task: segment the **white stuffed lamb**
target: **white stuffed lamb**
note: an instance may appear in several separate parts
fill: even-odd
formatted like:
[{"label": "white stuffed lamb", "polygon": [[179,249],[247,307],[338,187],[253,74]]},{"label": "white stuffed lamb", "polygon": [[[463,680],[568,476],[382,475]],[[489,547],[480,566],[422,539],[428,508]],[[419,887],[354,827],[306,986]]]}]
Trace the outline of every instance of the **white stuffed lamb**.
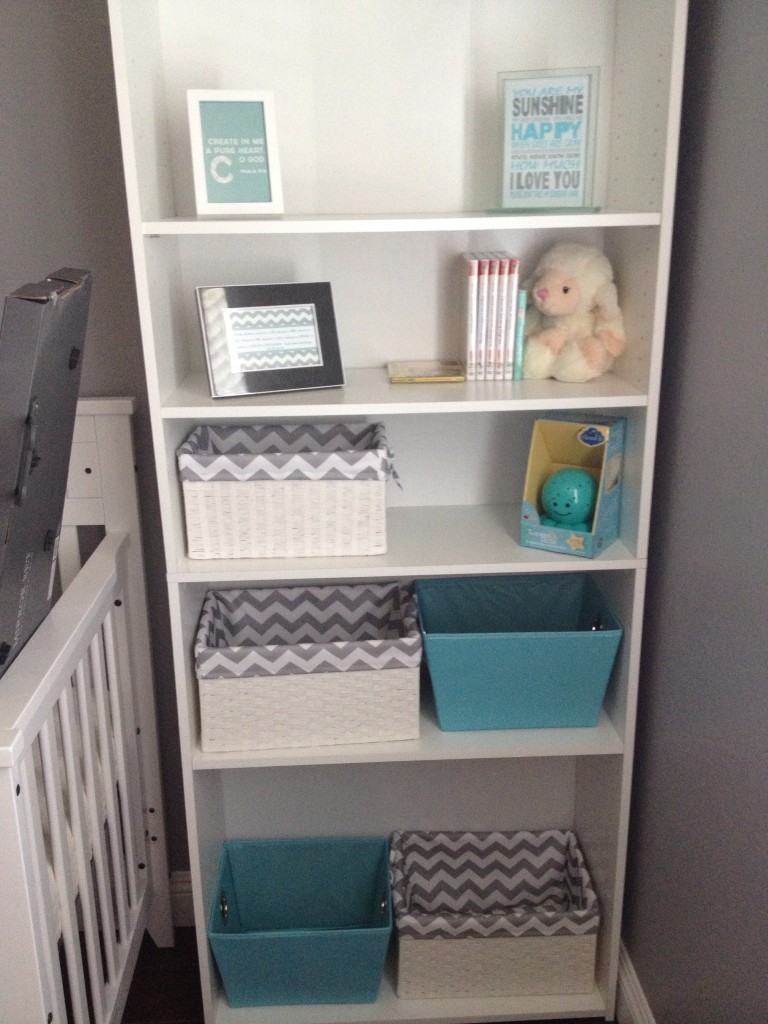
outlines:
[{"label": "white stuffed lamb", "polygon": [[526,316],[523,376],[527,378],[553,378],[566,382],[585,382],[601,375],[611,367],[615,358],[623,352],[626,344],[623,321],[610,262],[598,248],[574,243],[559,243],[551,248],[540,261],[527,285],[530,306]]}]

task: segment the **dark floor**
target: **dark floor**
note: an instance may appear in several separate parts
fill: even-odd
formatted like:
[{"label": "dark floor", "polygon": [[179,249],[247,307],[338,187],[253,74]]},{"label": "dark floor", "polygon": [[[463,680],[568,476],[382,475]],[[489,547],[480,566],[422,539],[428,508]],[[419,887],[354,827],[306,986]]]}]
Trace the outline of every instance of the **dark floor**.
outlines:
[{"label": "dark floor", "polygon": [[[176,930],[176,944],[174,948],[160,949],[145,935],[121,1024],[204,1024],[194,929],[182,928]],[[577,1020],[560,1020],[557,1024],[605,1024],[603,1017]],[[528,1024],[544,1024],[540,1021]]]},{"label": "dark floor", "polygon": [[160,948],[145,934],[121,1024],[204,1024],[195,935],[194,928],[178,928],[175,933],[176,945],[170,948]]}]

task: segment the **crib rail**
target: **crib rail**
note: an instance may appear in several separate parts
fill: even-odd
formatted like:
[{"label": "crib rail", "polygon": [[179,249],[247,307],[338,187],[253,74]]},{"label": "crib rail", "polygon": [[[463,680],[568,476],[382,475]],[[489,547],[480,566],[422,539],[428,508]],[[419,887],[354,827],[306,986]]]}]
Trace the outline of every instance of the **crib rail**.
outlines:
[{"label": "crib rail", "polygon": [[0,904],[7,919],[0,921],[0,980],[5,1024],[115,1024],[120,1020],[145,923],[147,868],[128,642],[128,607],[125,597],[127,535],[108,534],[0,681],[0,819],[7,824],[0,836]]}]

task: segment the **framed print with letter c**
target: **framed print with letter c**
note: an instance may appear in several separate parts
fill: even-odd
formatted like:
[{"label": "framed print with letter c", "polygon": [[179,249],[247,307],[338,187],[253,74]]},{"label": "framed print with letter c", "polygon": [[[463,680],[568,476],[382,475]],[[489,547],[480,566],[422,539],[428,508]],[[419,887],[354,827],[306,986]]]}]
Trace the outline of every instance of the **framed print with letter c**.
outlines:
[{"label": "framed print with letter c", "polygon": [[188,90],[187,95],[196,206],[197,214],[278,214],[283,212],[283,201],[275,123],[273,94],[266,92],[219,90]]}]

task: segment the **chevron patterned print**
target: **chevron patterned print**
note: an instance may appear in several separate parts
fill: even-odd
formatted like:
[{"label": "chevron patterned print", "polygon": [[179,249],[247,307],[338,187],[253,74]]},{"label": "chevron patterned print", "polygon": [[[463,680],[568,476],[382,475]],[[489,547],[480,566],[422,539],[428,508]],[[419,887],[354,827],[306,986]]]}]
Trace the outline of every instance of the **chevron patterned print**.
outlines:
[{"label": "chevron patterned print", "polygon": [[203,606],[194,649],[198,678],[229,678],[264,675],[378,670],[390,668],[416,667],[421,663],[422,642],[416,619],[415,600],[410,590],[397,584],[363,584],[355,585],[209,591]]},{"label": "chevron patterned print", "polygon": [[204,347],[209,370],[209,374],[214,395],[226,395],[231,394],[242,386],[244,379],[242,374],[233,372],[224,323],[224,314],[228,306],[224,287],[197,289],[199,311],[207,343]]},{"label": "chevron patterned print", "polygon": [[382,424],[336,424],[306,425],[271,425],[254,427],[202,425],[196,428],[176,452],[181,481],[307,480],[335,479],[350,480],[387,480],[394,469]]},{"label": "chevron patterned print", "polygon": [[[239,338],[238,352],[240,371],[247,372],[323,365],[316,335],[315,308],[313,304],[297,304],[292,306],[252,307],[227,311],[226,320],[229,327]],[[243,335],[267,329],[275,344],[281,349],[277,352],[263,353],[258,346],[250,352]]]},{"label": "chevron patterned print", "polygon": [[268,355],[261,355],[254,353],[240,356],[240,366],[243,373],[257,372],[261,371],[293,369],[320,365],[316,349],[298,349],[289,353],[276,353]]},{"label": "chevron patterned print", "polygon": [[596,933],[599,927],[599,904],[574,832],[549,830],[541,832],[487,833],[433,832],[397,832],[391,837],[390,852],[394,911],[399,935],[423,939],[585,935]]}]

